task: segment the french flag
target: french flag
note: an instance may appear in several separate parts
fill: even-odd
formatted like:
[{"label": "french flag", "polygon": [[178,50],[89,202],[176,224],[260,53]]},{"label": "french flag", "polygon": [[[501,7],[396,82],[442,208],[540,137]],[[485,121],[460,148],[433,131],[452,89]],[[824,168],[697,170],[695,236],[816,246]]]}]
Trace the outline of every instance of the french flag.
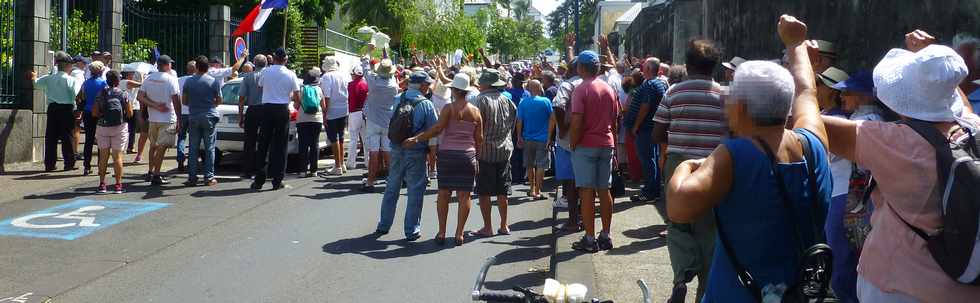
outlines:
[{"label": "french flag", "polygon": [[263,0],[256,6],[250,12],[241,22],[239,26],[232,35],[234,37],[241,36],[247,33],[256,31],[260,29],[274,9],[282,9],[288,7],[288,0]]}]

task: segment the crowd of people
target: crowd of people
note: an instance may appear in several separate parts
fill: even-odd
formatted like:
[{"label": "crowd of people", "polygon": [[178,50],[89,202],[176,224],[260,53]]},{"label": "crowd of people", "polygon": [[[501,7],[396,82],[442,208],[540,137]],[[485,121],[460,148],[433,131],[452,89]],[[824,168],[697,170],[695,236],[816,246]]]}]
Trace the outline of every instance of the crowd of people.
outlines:
[{"label": "crowd of people", "polygon": [[[344,175],[355,167],[361,150],[367,171],[360,190],[373,193],[380,178],[385,181],[375,236],[389,234],[402,186],[408,189],[403,233],[408,242],[420,239],[424,189],[436,178],[438,229],[433,241],[446,244],[449,204],[454,191],[459,205],[452,242],[462,246],[468,238],[510,234],[507,211],[513,184],[528,183],[530,199],[546,199],[545,174],[551,171],[559,188],[553,206],[569,210],[563,231],[584,233],[572,248],[588,253],[612,249],[613,187],[622,174],[643,184],[631,203],[665,202],[666,235],[674,286],[668,302],[684,302],[689,281],[698,278],[698,302],[774,302],[799,296],[834,296],[841,302],[969,302],[980,298],[975,266],[963,270],[975,280],[952,277],[926,245],[943,227],[950,192],[938,154],[944,143],[972,145],[974,161],[980,148],[973,137],[980,125],[967,96],[978,88],[969,76],[980,70],[980,39],[958,36],[951,47],[936,44],[937,39],[918,29],[906,36],[906,49],[892,49],[872,71],[859,69],[849,73],[833,65],[840,59],[834,43],[809,38],[806,24],[791,16],[782,16],[777,30],[786,50],[781,60],[722,59],[721,48],[709,39],[691,39],[686,46],[684,65],[672,65],[662,58],[616,58],[604,36],[598,38],[597,49],[574,53],[574,38],[566,39],[567,62],[514,65],[495,63],[480,49],[483,62],[447,63],[446,57],[419,58],[400,66],[372,45],[354,68],[342,71],[337,58],[324,55],[321,67],[305,67],[300,75],[286,67],[289,58],[284,49],[224,68],[220,61],[201,56],[187,63],[187,76],[177,78],[170,57],[158,56],[149,75],[125,69],[120,73],[107,68],[112,55],[100,53],[90,59],[55,53],[56,71],[33,81],[49,98],[44,168],[54,170],[60,141],[66,170],[75,169],[78,121],[84,126],[84,173],[89,175],[92,145],[98,143],[99,192],[106,192],[107,160],[115,159],[115,192],[123,192],[121,153],[137,145],[139,162],[145,142],[150,143],[147,182],[157,185],[170,182],[160,168],[168,148],[178,146],[179,169],[188,171],[187,186],[216,184],[213,168],[215,133],[223,81],[241,71],[239,122],[245,133],[243,176],[252,180],[251,189],[260,190],[268,179],[276,190],[284,187],[289,116],[295,112],[302,177]],[[465,232],[472,194],[477,194],[483,228]],[[334,165],[329,169],[318,167],[320,132],[326,132]],[[826,267],[800,269],[816,256],[829,256]],[[189,138],[190,151],[205,150],[203,166],[183,148]],[[922,129],[930,129],[946,142],[935,145]],[[493,199],[497,204],[499,226],[492,226]],[[601,226],[596,229],[596,199]],[[816,284],[818,292],[800,290]]]}]

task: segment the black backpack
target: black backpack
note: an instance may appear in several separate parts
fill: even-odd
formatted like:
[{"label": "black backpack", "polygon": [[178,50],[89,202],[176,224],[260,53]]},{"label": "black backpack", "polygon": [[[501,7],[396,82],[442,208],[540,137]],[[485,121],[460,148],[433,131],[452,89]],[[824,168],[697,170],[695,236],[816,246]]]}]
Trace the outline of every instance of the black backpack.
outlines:
[{"label": "black backpack", "polygon": [[415,135],[413,121],[413,113],[415,108],[422,99],[408,100],[404,92],[403,93],[397,106],[389,123],[389,130],[388,137],[392,144],[396,144],[399,145],[407,139]]},{"label": "black backpack", "polygon": [[99,99],[101,99],[100,116],[97,122],[98,125],[107,127],[118,126],[124,123],[126,120],[124,116],[123,104],[125,99],[124,92],[115,88],[106,87],[106,89],[101,92]]},{"label": "black backpack", "polygon": [[[963,129],[967,134],[960,139],[950,143],[931,123],[922,121],[907,121],[901,123],[909,126],[925,139],[935,148],[938,174],[938,184],[941,188],[942,196],[940,207],[942,226],[935,235],[929,235],[924,231],[911,225],[905,219],[898,216],[909,228],[926,241],[928,250],[933,258],[948,276],[959,283],[973,285],[980,285],[980,250],[980,242],[977,237],[980,226],[980,149],[973,130],[965,127]],[[876,182],[872,181],[869,191],[876,187]]]}]

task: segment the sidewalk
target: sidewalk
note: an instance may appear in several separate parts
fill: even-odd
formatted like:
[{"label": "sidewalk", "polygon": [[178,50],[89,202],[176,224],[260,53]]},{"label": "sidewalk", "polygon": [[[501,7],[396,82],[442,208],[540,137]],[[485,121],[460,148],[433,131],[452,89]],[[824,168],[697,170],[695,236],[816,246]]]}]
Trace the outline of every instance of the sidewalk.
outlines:
[{"label": "sidewalk", "polygon": [[[670,294],[673,275],[666,246],[666,239],[658,235],[667,228],[656,208],[663,207],[663,203],[631,203],[628,197],[615,199],[611,235],[614,245],[614,249],[590,255],[573,250],[570,245],[581,237],[582,233],[558,233],[555,256],[556,260],[555,277],[564,283],[582,283],[590,289],[589,295],[617,302],[642,302],[642,294],[636,282],[639,279],[643,279],[651,290],[652,302],[664,302]],[[697,283],[688,283],[688,293],[685,302],[694,303]],[[558,224],[564,223],[567,217],[567,211],[561,211],[558,216]],[[597,214],[596,227],[601,227]]]}]

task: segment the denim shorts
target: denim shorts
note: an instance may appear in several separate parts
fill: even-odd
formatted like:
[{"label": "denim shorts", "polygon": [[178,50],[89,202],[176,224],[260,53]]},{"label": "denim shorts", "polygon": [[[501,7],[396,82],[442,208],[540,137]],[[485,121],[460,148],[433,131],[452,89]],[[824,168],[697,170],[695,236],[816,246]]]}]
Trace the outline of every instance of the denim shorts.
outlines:
[{"label": "denim shorts", "polygon": [[581,188],[606,189],[610,188],[611,178],[611,172],[613,148],[603,148],[577,147],[572,154],[572,161],[575,178],[576,186]]},{"label": "denim shorts", "polygon": [[555,149],[555,176],[556,180],[562,181],[575,180],[575,176],[573,172],[572,157],[570,152],[559,146],[559,147]]},{"label": "denim shorts", "polygon": [[523,150],[524,156],[524,164],[525,168],[531,168],[546,169],[550,167],[550,151],[545,142],[531,141],[525,141]]}]

